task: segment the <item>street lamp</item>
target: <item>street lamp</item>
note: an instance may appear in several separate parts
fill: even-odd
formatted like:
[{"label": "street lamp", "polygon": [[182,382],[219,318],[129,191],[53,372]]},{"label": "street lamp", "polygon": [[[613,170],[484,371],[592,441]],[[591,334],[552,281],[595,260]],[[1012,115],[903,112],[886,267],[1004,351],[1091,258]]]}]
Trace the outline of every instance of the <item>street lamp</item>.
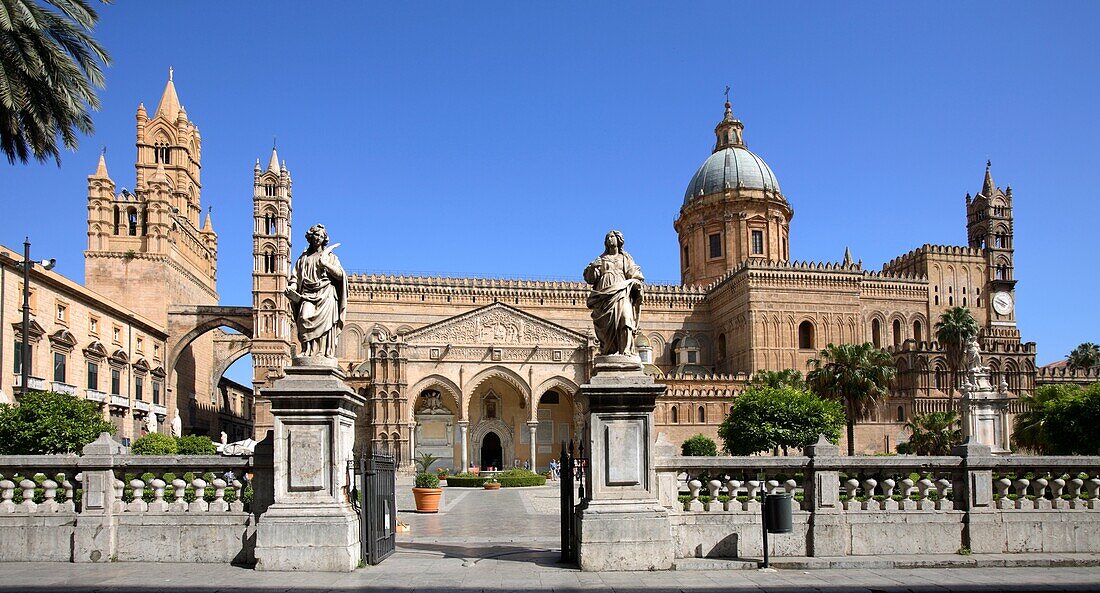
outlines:
[{"label": "street lamp", "polygon": [[[31,359],[28,340],[30,316],[29,298],[30,294],[30,271],[35,263],[30,258],[30,247],[29,236],[24,243],[23,278],[22,338],[21,345],[21,382],[22,392],[26,393],[28,389],[29,369]],[[56,259],[51,259],[36,262],[46,270],[52,269],[56,263]]]}]

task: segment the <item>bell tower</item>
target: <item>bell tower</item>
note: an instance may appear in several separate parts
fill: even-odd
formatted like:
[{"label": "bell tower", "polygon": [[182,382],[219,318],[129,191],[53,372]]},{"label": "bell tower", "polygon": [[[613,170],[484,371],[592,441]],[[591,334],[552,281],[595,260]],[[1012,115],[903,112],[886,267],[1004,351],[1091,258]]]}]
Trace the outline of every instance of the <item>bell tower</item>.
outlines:
[{"label": "bell tower", "polygon": [[988,320],[984,333],[989,338],[1018,342],[1020,338],[1015,315],[1015,283],[1013,257],[1014,230],[1011,186],[1003,190],[995,185],[991,173],[991,163],[987,161],[982,190],[974,197],[966,195],[968,246],[983,251],[986,267],[986,282],[983,306],[987,308]]},{"label": "bell tower", "polygon": [[[281,375],[282,369],[290,364],[292,325],[289,310],[289,303],[285,294],[290,269],[291,253],[292,183],[290,173],[284,163],[280,164],[277,153],[274,147],[266,170],[262,170],[258,158],[254,169],[253,292],[254,333],[251,349],[253,364],[253,382],[256,390],[269,384],[269,377]],[[254,419],[256,439],[262,438],[273,425],[268,402],[257,397]]]}]

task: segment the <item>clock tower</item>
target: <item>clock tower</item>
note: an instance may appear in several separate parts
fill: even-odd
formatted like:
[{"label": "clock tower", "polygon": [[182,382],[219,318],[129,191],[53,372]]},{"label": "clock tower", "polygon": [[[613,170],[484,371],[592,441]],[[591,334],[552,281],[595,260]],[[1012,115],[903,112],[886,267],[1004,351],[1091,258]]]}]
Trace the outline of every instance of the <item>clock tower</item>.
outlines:
[{"label": "clock tower", "polygon": [[1020,336],[1016,323],[1015,310],[1015,282],[1013,260],[1013,219],[1011,186],[1003,190],[994,184],[990,170],[991,164],[988,160],[982,189],[975,197],[966,195],[968,241],[970,248],[981,250],[985,259],[986,269],[985,298],[978,302],[987,309],[987,325],[982,329],[983,337],[995,342],[1019,342]]}]

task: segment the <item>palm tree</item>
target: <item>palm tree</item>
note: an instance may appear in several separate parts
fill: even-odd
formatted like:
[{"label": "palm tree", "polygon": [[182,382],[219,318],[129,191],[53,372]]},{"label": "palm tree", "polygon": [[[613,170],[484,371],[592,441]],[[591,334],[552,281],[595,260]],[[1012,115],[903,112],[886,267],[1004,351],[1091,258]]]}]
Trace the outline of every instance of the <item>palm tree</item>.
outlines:
[{"label": "palm tree", "polygon": [[806,388],[805,379],[802,372],[794,369],[785,369],[780,371],[758,370],[751,378],[747,385],[751,387],[767,387],[775,389],[780,389],[784,387],[790,387],[795,389],[802,390]]},{"label": "palm tree", "polygon": [[920,455],[946,455],[950,454],[952,447],[962,443],[963,433],[959,420],[959,414],[954,411],[936,412],[915,416],[906,424],[906,428],[912,433],[908,443],[909,452]]},{"label": "palm tree", "polygon": [[1031,395],[1020,395],[1019,400],[1025,407],[1024,411],[1016,415],[1014,419],[1013,436],[1013,448],[1024,449],[1041,454],[1047,454],[1051,448],[1050,442],[1045,427],[1048,414],[1048,406],[1060,399],[1073,396],[1081,390],[1078,386],[1070,384],[1052,384],[1038,387]]},{"label": "palm tree", "polygon": [[110,64],[108,53],[89,35],[99,18],[87,0],[0,0],[0,150],[13,165],[17,161],[26,163],[30,155],[42,162],[51,157],[60,165],[59,136],[65,148],[74,149],[78,146],[77,132],[88,134],[94,130],[88,108],[97,110],[100,104],[94,88],[104,88],[104,78],[101,67]]},{"label": "palm tree", "polygon": [[1068,356],[1068,367],[1070,370],[1083,369],[1088,369],[1096,366],[1100,366],[1100,346],[1095,343],[1088,342],[1078,345]]},{"label": "palm tree", "polygon": [[936,339],[946,351],[948,364],[952,372],[952,383],[948,390],[949,400],[949,409],[954,409],[954,394],[958,383],[958,372],[963,363],[962,359],[967,341],[978,334],[978,324],[966,307],[953,307],[944,312],[934,327]]},{"label": "palm tree", "polygon": [[819,358],[811,359],[808,363],[812,370],[807,374],[806,380],[811,389],[820,396],[841,400],[844,405],[847,421],[847,444],[849,456],[854,456],[855,425],[856,421],[867,417],[880,398],[887,395],[890,384],[897,372],[892,357],[888,352],[869,343],[829,345],[819,353]]}]

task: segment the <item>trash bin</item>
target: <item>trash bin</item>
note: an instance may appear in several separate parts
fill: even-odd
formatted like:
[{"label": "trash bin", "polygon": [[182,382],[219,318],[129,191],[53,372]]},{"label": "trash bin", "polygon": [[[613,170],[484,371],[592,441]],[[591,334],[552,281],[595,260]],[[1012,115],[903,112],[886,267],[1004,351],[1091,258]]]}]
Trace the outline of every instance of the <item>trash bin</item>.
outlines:
[{"label": "trash bin", "polygon": [[764,516],[767,532],[774,534],[790,533],[792,530],[792,495],[789,493],[771,494],[765,496],[764,503]]}]

